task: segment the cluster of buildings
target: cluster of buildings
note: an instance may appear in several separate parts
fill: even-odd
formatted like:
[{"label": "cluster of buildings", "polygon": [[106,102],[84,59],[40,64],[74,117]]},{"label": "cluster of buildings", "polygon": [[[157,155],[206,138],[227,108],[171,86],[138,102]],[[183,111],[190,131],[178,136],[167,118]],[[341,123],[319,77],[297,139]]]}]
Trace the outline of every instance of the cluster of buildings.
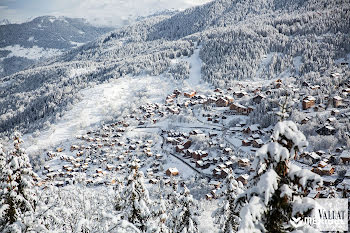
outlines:
[{"label": "cluster of buildings", "polygon": [[[109,124],[104,124],[100,129],[77,136],[76,143],[59,147],[54,151],[48,152],[48,162],[41,174],[45,177],[40,185],[51,182],[58,186],[79,182],[98,185],[114,185],[117,176],[126,173],[130,162],[138,160],[150,184],[156,184],[162,179],[166,185],[170,182],[169,177],[182,175],[178,168],[169,163],[164,170],[165,163],[168,157],[174,155],[185,164],[188,169],[192,169],[203,176],[211,179],[209,186],[213,189],[206,195],[207,199],[217,198],[221,185],[221,181],[233,170],[237,180],[244,185],[248,183],[252,154],[269,140],[273,127],[264,128],[257,124],[247,124],[245,120],[228,127],[227,122],[235,117],[246,119],[262,101],[266,99],[276,90],[284,86],[282,80],[278,80],[271,83],[265,92],[262,87],[248,89],[238,83],[238,89],[229,88],[224,90],[218,88],[205,95],[194,91],[181,91],[176,89],[166,97],[164,103],[148,103],[140,106],[124,118],[126,120]],[[316,173],[324,177],[325,188],[307,195],[315,197],[329,195],[330,191],[339,192],[350,189],[350,172],[345,173],[340,182],[337,172],[339,172],[338,165],[350,165],[350,151],[346,148],[342,147],[333,153],[327,153],[320,151],[309,153],[303,153],[296,162]],[[315,131],[320,135],[334,135],[336,131],[335,123],[350,116],[348,109],[350,88],[342,88],[340,93],[329,98],[328,106],[319,103],[317,96],[302,96],[300,110],[307,115],[299,124],[306,124],[315,118],[315,113],[329,111],[330,117]],[[167,129],[160,123],[169,116],[183,114],[185,109],[192,109],[193,117],[206,127],[190,127],[179,130]],[[164,140],[162,145],[153,138],[149,139],[140,139],[134,136],[130,138],[127,133],[134,130],[149,127],[158,128]],[[229,135],[238,139],[238,143],[234,144],[224,138]],[[245,156],[239,157],[234,153],[238,150],[244,151]],[[311,90],[316,90],[320,87],[306,83]],[[196,115],[194,109],[200,113]]]}]

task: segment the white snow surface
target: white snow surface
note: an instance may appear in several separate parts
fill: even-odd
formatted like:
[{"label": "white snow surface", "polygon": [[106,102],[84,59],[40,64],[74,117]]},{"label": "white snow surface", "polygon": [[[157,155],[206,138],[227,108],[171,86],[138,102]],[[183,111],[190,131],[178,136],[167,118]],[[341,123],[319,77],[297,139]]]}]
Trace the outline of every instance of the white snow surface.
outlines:
[{"label": "white snow surface", "polygon": [[299,183],[302,187],[306,188],[309,181],[313,181],[312,185],[315,186],[319,183],[321,187],[323,182],[323,181],[321,177],[317,174],[306,169],[303,169],[298,166],[294,164],[290,164],[290,168],[289,175],[292,179],[298,178],[296,177],[300,178]]},{"label": "white snow surface", "polygon": [[78,47],[84,45],[85,43],[76,42],[74,41],[70,41],[70,43],[76,47]]},{"label": "white snow surface", "polygon": [[87,74],[96,70],[96,67],[94,66],[90,66],[92,67],[84,68],[80,68],[72,69],[70,72],[70,78],[76,77],[78,76]]},{"label": "white snow surface", "polygon": [[259,67],[255,74],[255,79],[259,79],[261,76],[262,72],[266,69],[267,69],[267,66],[271,63],[272,57],[273,57],[275,53],[269,53],[265,55],[264,54],[262,61],[261,59],[261,64],[260,62]]},{"label": "white snow surface", "polygon": [[264,204],[266,205],[269,203],[270,199],[275,191],[278,187],[278,180],[280,179],[278,175],[274,170],[275,169],[270,169],[270,170],[263,174],[255,187],[255,189],[252,189],[252,192],[255,193],[260,193],[262,197],[261,197]]},{"label": "white snow surface", "polygon": [[303,62],[302,61],[302,57],[300,56],[296,56],[298,57],[294,57],[293,60],[293,64],[295,68],[295,69],[299,74],[300,68]]},{"label": "white snow surface", "polygon": [[[295,123],[291,121],[284,121],[276,124],[272,137],[273,140],[277,141],[284,137],[292,141],[296,148],[298,148],[299,152],[302,152],[304,148],[308,147],[308,143],[304,134],[300,131],[298,129]],[[290,154],[294,154],[294,148],[293,149]]]},{"label": "white snow surface", "polygon": [[[72,109],[65,113],[61,119],[47,130],[42,132],[40,136],[37,139],[37,143],[33,144],[29,142],[25,145],[28,154],[34,153],[39,150],[51,146],[58,145],[68,139],[74,138],[76,135],[81,134],[88,128],[104,120],[109,120],[121,111],[123,111],[123,107],[132,104],[136,104],[141,101],[136,98],[141,92],[148,102],[157,102],[164,98],[167,92],[172,91],[174,86],[171,81],[160,77],[149,76],[129,77],[122,78],[81,91],[82,99],[79,103],[75,104]],[[80,70],[74,74],[82,72]]]},{"label": "white snow surface", "polygon": [[7,50],[11,51],[7,56],[6,58],[15,57],[13,56],[36,60],[48,58],[53,56],[57,56],[63,54],[61,53],[63,52],[58,49],[47,49],[36,46],[34,46],[30,48],[26,48],[19,45],[15,45],[11,46],[7,46],[2,48],[0,48],[0,52],[2,50]]},{"label": "white snow surface", "polygon": [[194,87],[198,86],[201,82],[201,70],[202,62],[199,56],[200,47],[199,49],[194,50],[194,52],[192,56],[187,59],[187,61],[191,64],[190,69],[190,78],[185,81],[185,85],[187,85],[190,87]]},{"label": "white snow surface", "polygon": [[262,201],[260,197],[254,196],[250,199],[250,200],[248,204],[244,206],[240,212],[240,217],[242,220],[240,223],[239,230],[238,228],[238,233],[250,233],[255,232],[253,233],[263,232],[255,226],[255,222],[260,220],[266,208]]}]

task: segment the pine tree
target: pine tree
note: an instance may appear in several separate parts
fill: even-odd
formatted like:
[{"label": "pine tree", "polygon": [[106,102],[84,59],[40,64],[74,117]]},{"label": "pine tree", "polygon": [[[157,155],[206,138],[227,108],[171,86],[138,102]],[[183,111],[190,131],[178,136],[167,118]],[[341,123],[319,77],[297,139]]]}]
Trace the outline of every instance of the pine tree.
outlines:
[{"label": "pine tree", "polygon": [[169,215],[167,221],[167,225],[169,228],[170,229],[175,229],[178,219],[176,214],[175,214],[178,209],[180,206],[180,195],[178,192],[178,187],[177,180],[173,177],[171,177],[171,188],[166,190],[165,195],[166,199],[166,203],[168,211],[168,213],[173,213]]},{"label": "pine tree", "polygon": [[[3,198],[4,192],[2,191],[3,185],[5,181],[5,173],[7,158],[6,154],[3,150],[3,148],[1,144],[0,145],[0,189],[0,200],[4,199]],[[1,207],[0,209],[1,211]]]},{"label": "pine tree", "polygon": [[166,213],[167,213],[167,208],[165,200],[164,200],[161,195],[160,198],[154,206],[154,209],[152,209],[153,216],[155,220],[148,228],[148,231],[146,232],[153,233],[168,233],[170,232],[167,226],[166,227],[166,222],[168,217]]},{"label": "pine tree", "polygon": [[124,186],[123,187],[123,182],[118,178],[117,177],[116,184],[116,185],[114,189],[115,191],[115,210],[120,211],[122,207],[121,205],[123,200],[122,197],[122,193]]},{"label": "pine tree", "polygon": [[193,233],[198,232],[198,221],[197,216],[199,216],[198,209],[198,205],[197,201],[193,199],[192,195],[190,193],[189,189],[185,186],[179,200],[180,207],[175,212],[174,216],[176,216],[178,220],[174,230],[175,232],[184,233]]},{"label": "pine tree", "polygon": [[283,90],[285,91],[285,100],[284,98],[283,103],[281,100],[278,104],[280,109],[279,110],[276,114],[279,118],[280,121],[282,121],[286,120],[289,116],[289,114],[292,108],[292,104],[290,98],[289,100],[289,95],[287,90]]},{"label": "pine tree", "polygon": [[121,209],[124,219],[135,225],[137,227],[143,232],[146,232],[147,228],[148,222],[151,216],[150,211],[148,207],[151,203],[148,192],[144,184],[144,177],[143,172],[139,171],[140,166],[136,163],[134,161],[131,165],[131,171],[127,179],[127,183],[123,191],[122,196],[123,199],[121,205]]},{"label": "pine tree", "polygon": [[33,191],[33,181],[34,173],[30,164],[29,159],[24,150],[20,148],[21,139],[20,138],[20,134],[16,132],[14,135],[14,150],[8,154],[7,163],[2,172],[4,178],[1,184],[0,217],[0,228],[1,232],[21,232],[28,227],[25,223],[25,217],[31,214],[35,211],[36,201],[35,195]]},{"label": "pine tree", "polygon": [[237,182],[235,178],[231,169],[228,175],[225,180],[225,190],[223,193],[223,199],[221,204],[219,208],[213,213],[213,217],[215,217],[215,223],[219,225],[219,232],[225,233],[229,233],[236,232],[239,220],[235,208],[235,200],[239,194],[243,193],[242,184]]},{"label": "pine tree", "polygon": [[3,179],[4,170],[6,165],[6,155],[1,144],[0,145],[0,183],[2,183]]},{"label": "pine tree", "polygon": [[248,188],[236,201],[236,205],[240,211],[240,216],[241,220],[238,232],[282,232],[294,230],[289,224],[291,217],[301,217],[309,214],[312,210],[312,205],[307,206],[302,198],[308,190],[322,184],[321,178],[317,175],[308,170],[299,168],[298,166],[291,164],[290,160],[294,157],[296,153],[300,152],[308,145],[305,136],[298,130],[296,125],[291,120],[277,123],[272,136],[272,141],[258,150],[252,168],[256,171],[252,174]]}]

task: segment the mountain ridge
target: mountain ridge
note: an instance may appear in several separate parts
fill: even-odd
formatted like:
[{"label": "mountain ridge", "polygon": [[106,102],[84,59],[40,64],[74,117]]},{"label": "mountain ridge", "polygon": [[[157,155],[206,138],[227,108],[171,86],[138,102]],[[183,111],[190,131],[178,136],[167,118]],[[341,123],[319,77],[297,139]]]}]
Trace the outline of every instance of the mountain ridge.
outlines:
[{"label": "mountain ridge", "polygon": [[18,24],[14,24],[0,25],[0,76],[6,76],[26,68],[31,65],[36,63],[41,60],[44,60],[50,57],[59,55],[66,51],[90,41],[113,29],[110,28],[100,28],[90,25],[85,19],[63,17],[45,16],[41,16],[24,23]]}]

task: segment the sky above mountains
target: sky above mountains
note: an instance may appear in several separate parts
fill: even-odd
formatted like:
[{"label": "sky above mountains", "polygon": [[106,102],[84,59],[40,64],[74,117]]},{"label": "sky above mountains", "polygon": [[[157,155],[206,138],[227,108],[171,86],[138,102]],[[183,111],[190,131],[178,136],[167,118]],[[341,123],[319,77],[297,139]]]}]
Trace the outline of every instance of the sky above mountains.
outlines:
[{"label": "sky above mountains", "polygon": [[12,22],[19,23],[38,16],[49,15],[73,17],[84,18],[88,19],[91,23],[99,25],[118,26],[128,23],[139,16],[146,16],[162,10],[171,9],[181,10],[198,5],[204,4],[212,0],[48,0],[0,0],[0,20],[4,19],[8,19]]}]

